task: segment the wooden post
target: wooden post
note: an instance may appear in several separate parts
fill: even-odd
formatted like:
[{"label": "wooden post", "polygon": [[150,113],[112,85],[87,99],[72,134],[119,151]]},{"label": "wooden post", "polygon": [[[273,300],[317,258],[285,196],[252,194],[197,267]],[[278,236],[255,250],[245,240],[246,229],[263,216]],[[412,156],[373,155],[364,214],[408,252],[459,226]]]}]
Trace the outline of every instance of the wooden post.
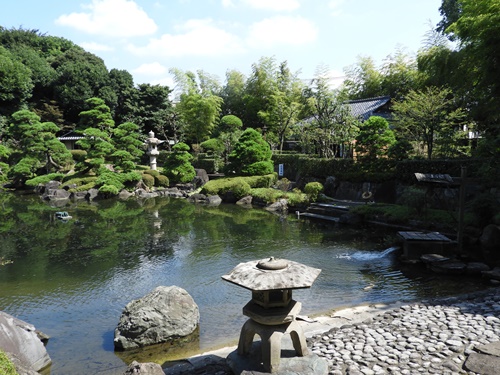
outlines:
[{"label": "wooden post", "polygon": [[465,191],[467,170],[466,166],[461,166],[461,178],[459,194],[459,214],[458,227],[457,236],[458,248],[459,254],[462,254],[463,248],[463,240],[464,220],[465,198]]}]

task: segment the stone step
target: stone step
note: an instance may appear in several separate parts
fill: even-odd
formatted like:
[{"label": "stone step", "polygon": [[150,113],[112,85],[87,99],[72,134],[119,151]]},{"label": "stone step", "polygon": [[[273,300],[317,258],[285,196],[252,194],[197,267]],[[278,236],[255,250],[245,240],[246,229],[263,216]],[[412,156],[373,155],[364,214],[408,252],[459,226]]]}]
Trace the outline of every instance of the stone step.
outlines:
[{"label": "stone step", "polygon": [[323,215],[307,212],[302,213],[298,212],[297,211],[297,216],[298,218],[305,217],[317,219],[328,220],[328,221],[339,222],[339,218],[337,217],[325,215]]}]

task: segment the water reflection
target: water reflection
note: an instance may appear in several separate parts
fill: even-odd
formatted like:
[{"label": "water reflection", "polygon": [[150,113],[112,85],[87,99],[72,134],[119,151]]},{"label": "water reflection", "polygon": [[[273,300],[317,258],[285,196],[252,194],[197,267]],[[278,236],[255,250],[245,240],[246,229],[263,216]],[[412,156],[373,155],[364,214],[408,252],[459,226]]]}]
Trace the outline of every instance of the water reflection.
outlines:
[{"label": "water reflection", "polygon": [[0,309],[31,323],[51,336],[47,349],[53,361],[51,375],[87,373],[122,373],[124,362],[113,352],[112,337],[122,310],[127,303],[148,293],[159,285],[177,285],[187,290],[199,305],[201,318],[198,347],[203,350],[236,338],[245,319],[240,310],[250,298],[250,292],[224,282],[219,278],[241,262],[273,256],[293,260],[323,270],[311,289],[295,291],[294,297],[303,303],[302,314],[308,314],[337,307],[362,303],[418,298],[454,291],[457,286],[445,280],[406,277],[395,262],[395,250],[388,250],[392,234],[366,228],[362,230],[298,221],[292,216],[283,218],[258,209],[248,209],[230,205],[213,208],[193,205],[182,200],[164,198],[141,201],[104,201],[93,204],[78,202],[63,208],[74,218],[66,224],[53,219],[53,214],[61,208],[51,208],[37,197],[20,197],[0,193],[0,257],[14,262],[0,268]]}]

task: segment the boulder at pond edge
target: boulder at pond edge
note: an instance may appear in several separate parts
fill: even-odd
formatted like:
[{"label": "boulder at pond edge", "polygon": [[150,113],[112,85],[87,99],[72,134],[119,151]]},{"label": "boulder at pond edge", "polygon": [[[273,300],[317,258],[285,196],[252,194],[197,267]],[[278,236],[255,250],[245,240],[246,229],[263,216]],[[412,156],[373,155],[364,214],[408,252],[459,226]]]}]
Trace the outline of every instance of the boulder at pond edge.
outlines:
[{"label": "boulder at pond edge", "polygon": [[198,326],[200,318],[198,306],[190,295],[182,288],[175,286],[159,286],[142,298],[129,302],[122,313],[114,335],[114,345],[116,350],[127,350],[172,341],[178,338],[187,336],[194,332]]},{"label": "boulder at pond edge", "polygon": [[9,357],[13,359],[15,364],[18,362],[23,367],[24,371],[30,371],[37,372],[42,370],[51,365],[51,360],[47,352],[44,344],[41,340],[34,326],[10,315],[4,312],[0,311],[0,349],[6,353]]}]

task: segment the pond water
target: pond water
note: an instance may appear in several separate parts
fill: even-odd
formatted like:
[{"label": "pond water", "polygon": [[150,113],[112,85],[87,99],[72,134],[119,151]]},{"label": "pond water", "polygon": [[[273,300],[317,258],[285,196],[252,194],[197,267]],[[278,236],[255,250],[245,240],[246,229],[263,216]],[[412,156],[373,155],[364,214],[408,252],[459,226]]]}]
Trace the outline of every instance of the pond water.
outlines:
[{"label": "pond water", "polygon": [[300,262],[323,270],[311,289],[294,291],[294,298],[302,302],[302,314],[312,314],[338,307],[374,302],[386,302],[418,299],[453,293],[467,285],[471,288],[480,288],[473,281],[439,278],[422,274],[417,277],[407,277],[396,261],[393,233],[374,228],[357,229],[296,219],[293,215],[278,216],[261,209],[248,209],[233,205],[223,205],[215,208],[195,205],[179,199],[159,198],[143,201],[125,201],[109,200],[96,203],[78,202],[64,208],[73,218],[67,222],[55,219],[54,214],[61,209],[51,207],[35,196],[18,196],[0,192],[0,258],[13,262],[0,267],[0,309],[32,324],[51,337],[47,349],[53,361],[49,374],[121,374],[130,359],[113,353],[113,333],[122,310],[127,303],[145,295],[159,285],[177,285],[187,290],[199,306],[201,317],[199,339],[179,355],[203,350],[235,340],[244,321],[241,309],[252,296],[249,291],[223,281],[221,277],[241,262],[273,256]]}]

